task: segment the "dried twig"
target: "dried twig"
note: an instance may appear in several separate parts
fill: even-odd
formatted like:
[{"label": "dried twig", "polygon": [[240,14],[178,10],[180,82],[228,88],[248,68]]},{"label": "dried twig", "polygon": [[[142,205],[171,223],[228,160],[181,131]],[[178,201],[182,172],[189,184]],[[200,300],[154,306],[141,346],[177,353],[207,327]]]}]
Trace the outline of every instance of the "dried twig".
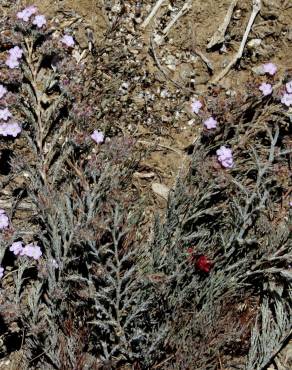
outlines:
[{"label": "dried twig", "polygon": [[180,11],[179,11],[176,15],[163,30],[162,32],[165,36],[167,34],[180,17],[182,17],[187,11],[191,9],[192,5],[192,1],[191,0],[187,0],[184,4]]},{"label": "dried twig", "polygon": [[[21,200],[17,205],[16,209],[18,210],[25,211],[31,211],[36,212],[36,208],[32,202],[30,201]],[[14,202],[10,199],[0,199],[0,208],[9,209],[13,209],[15,206]]]},{"label": "dried twig", "polygon": [[239,0],[232,0],[223,22],[216,31],[209,42],[207,46],[208,49],[212,48],[214,46],[223,42],[224,42],[224,37],[229,24],[233,13],[233,11],[238,1]]},{"label": "dried twig", "polygon": [[154,144],[151,142],[146,141],[142,140],[138,140],[138,143],[146,145],[152,145],[160,147],[164,149],[166,149],[176,153],[177,154],[181,156],[183,156],[183,152],[181,150],[164,145],[163,144],[155,143]]},{"label": "dried twig", "polygon": [[141,28],[146,28],[147,26],[155,15],[165,0],[158,0],[147,17],[144,21],[141,26]]},{"label": "dried twig", "polygon": [[221,80],[237,62],[242,56],[245,44],[246,44],[247,38],[251,29],[253,23],[257,15],[261,8],[261,0],[253,0],[253,7],[251,15],[249,19],[249,21],[242,39],[241,44],[238,51],[229,64],[216,76],[211,80],[211,84],[214,84]]},{"label": "dried twig", "polygon": [[194,52],[194,53],[200,57],[202,61],[206,64],[207,67],[212,73],[214,69],[212,64],[208,58],[198,49],[194,47],[192,48]]},{"label": "dried twig", "polygon": [[177,82],[171,78],[161,65],[156,53],[154,45],[153,39],[151,36],[150,41],[150,47],[151,53],[158,68],[167,80],[168,80],[174,84],[177,88],[182,89],[188,92],[193,93],[195,91],[181,85]]}]

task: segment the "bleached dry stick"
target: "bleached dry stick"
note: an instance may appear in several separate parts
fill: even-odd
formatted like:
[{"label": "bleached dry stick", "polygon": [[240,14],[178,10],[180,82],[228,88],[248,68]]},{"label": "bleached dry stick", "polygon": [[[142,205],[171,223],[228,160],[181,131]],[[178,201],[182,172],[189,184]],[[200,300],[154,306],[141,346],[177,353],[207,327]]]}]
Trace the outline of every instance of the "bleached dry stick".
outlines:
[{"label": "bleached dry stick", "polygon": [[242,39],[241,44],[238,51],[234,57],[228,65],[216,76],[211,80],[211,84],[214,84],[221,80],[229,71],[236,63],[242,56],[245,44],[246,44],[247,38],[248,36],[254,21],[257,15],[261,8],[261,0],[253,0],[253,7],[251,15],[249,19],[249,21]]},{"label": "bleached dry stick", "polygon": [[146,28],[149,23],[151,20],[155,15],[165,0],[158,0],[147,17],[144,21],[141,26],[141,28]]},{"label": "bleached dry stick", "polygon": [[223,42],[224,42],[224,37],[229,24],[233,13],[233,11],[238,1],[239,0],[232,0],[223,22],[216,31],[209,42],[207,46],[208,49],[212,48],[214,46]]},{"label": "bleached dry stick", "polygon": [[184,4],[180,11],[177,14],[169,23],[163,30],[162,32],[165,36],[173,26],[181,16],[183,16],[187,11],[191,9],[192,5],[191,2],[192,2],[191,0],[187,0]]},{"label": "bleached dry stick", "polygon": [[[36,211],[36,209],[32,202],[23,200],[19,202],[16,207],[17,210],[28,211]],[[7,199],[0,199],[0,207],[6,209],[11,209],[15,207],[15,203],[11,200]]]}]

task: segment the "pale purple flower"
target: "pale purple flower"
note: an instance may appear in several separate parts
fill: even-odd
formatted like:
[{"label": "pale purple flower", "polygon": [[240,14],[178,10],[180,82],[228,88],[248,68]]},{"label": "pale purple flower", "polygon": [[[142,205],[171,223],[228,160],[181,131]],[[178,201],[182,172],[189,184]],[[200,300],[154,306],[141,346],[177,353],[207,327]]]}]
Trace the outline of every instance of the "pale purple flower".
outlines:
[{"label": "pale purple flower", "polygon": [[41,257],[42,253],[40,247],[34,243],[30,243],[24,247],[20,253],[21,256],[25,255],[26,256],[31,257],[36,260],[37,260]]},{"label": "pale purple flower", "polygon": [[21,128],[17,122],[8,122],[10,123],[5,123],[0,125],[0,135],[5,136],[5,137],[9,135],[10,136],[16,137],[21,131]]},{"label": "pale purple flower", "polygon": [[104,135],[101,131],[95,130],[94,130],[93,134],[89,136],[98,144],[101,143],[104,141]]},{"label": "pale purple flower", "polygon": [[288,93],[292,93],[292,80],[287,83],[286,84],[286,89]]},{"label": "pale purple flower", "polygon": [[269,62],[271,63],[267,63],[263,65],[263,69],[265,73],[267,73],[271,75],[274,75],[277,71],[277,66],[273,63]]},{"label": "pale purple flower", "polygon": [[3,136],[7,136],[7,135],[15,137],[21,132],[21,128],[19,124],[16,122],[10,122],[8,123],[7,124],[5,130],[6,135],[2,134]]},{"label": "pale purple flower", "polygon": [[4,229],[8,227],[9,225],[9,220],[3,209],[0,209],[0,229]]},{"label": "pale purple flower", "polygon": [[5,124],[1,124],[0,127],[0,135],[5,136],[6,138],[7,134],[7,123],[3,123]]},{"label": "pale purple flower", "polygon": [[207,129],[211,129],[216,128],[217,124],[217,122],[213,117],[209,117],[208,119],[204,121],[204,125]]},{"label": "pale purple flower", "polygon": [[16,60],[22,57],[23,51],[19,46],[16,46],[8,50],[10,56],[12,59],[16,59]]},{"label": "pale purple flower", "polygon": [[281,103],[285,104],[288,108],[289,107],[292,105],[292,94],[284,94],[281,100]]},{"label": "pale purple flower", "polygon": [[5,109],[0,109],[0,120],[2,120],[7,121],[8,119],[8,118],[12,117],[12,115],[9,110],[8,108],[3,108]]},{"label": "pale purple flower", "polygon": [[282,98],[281,100],[281,104],[282,103],[287,106],[289,107],[292,106],[292,94],[285,93]]},{"label": "pale purple flower", "polygon": [[271,94],[272,92],[272,85],[268,83],[262,83],[259,88],[260,91],[262,91],[263,95],[266,96]]},{"label": "pale purple flower", "polygon": [[290,207],[292,207],[292,201],[290,201],[289,204]]},{"label": "pale purple flower", "polygon": [[49,261],[50,266],[55,268],[59,268],[59,266],[57,262],[54,258],[51,258]]},{"label": "pale purple flower", "polygon": [[201,109],[202,105],[202,103],[198,100],[193,100],[191,104],[191,108],[192,112],[198,114],[200,109]]},{"label": "pale purple flower", "polygon": [[4,275],[4,268],[0,266],[0,277],[1,279]]},{"label": "pale purple flower", "polygon": [[232,168],[234,164],[233,160],[232,151],[230,148],[226,148],[225,146],[221,146],[216,152],[218,160],[224,168]]},{"label": "pale purple flower", "polygon": [[18,255],[22,253],[23,249],[23,243],[20,241],[16,242],[12,243],[12,244],[9,249],[10,251],[14,253],[14,255]]},{"label": "pale purple flower", "polygon": [[24,9],[20,12],[17,13],[17,18],[22,20],[26,22],[28,21],[31,16],[37,12],[37,8],[34,6],[30,6]]},{"label": "pale purple flower", "polygon": [[19,65],[19,61],[17,60],[21,58],[23,53],[22,49],[17,46],[15,46],[9,50],[9,56],[5,62],[8,67],[12,69],[18,67]]},{"label": "pale purple flower", "polygon": [[16,59],[10,56],[9,56],[6,61],[5,64],[11,69],[13,69],[19,66],[19,61]]},{"label": "pale purple flower", "polygon": [[38,27],[38,28],[42,28],[46,23],[46,19],[44,15],[39,15],[35,16],[35,17],[32,23]]},{"label": "pale purple flower", "polygon": [[69,47],[73,47],[75,44],[75,42],[72,36],[70,35],[64,35],[61,40],[61,42],[65,44],[65,45]]},{"label": "pale purple flower", "polygon": [[3,96],[4,98],[4,96],[7,92],[7,90],[4,86],[0,84],[0,100]]}]

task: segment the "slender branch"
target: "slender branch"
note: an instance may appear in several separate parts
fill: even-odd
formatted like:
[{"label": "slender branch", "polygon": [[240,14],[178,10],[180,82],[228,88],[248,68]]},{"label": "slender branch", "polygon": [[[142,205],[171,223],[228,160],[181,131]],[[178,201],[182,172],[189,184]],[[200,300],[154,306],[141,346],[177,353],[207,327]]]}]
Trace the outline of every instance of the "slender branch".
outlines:
[{"label": "slender branch", "polygon": [[207,46],[208,50],[216,45],[224,42],[224,37],[229,24],[233,13],[233,11],[238,1],[239,0],[232,0],[230,5],[223,22],[216,31],[209,42]]},{"label": "slender branch", "polygon": [[191,9],[192,5],[190,0],[186,1],[181,9],[176,15],[163,30],[162,32],[165,36],[166,35],[178,20],[181,17],[185,14],[186,14],[187,11]]},{"label": "slender branch", "polygon": [[141,28],[146,28],[147,26],[155,15],[159,9],[162,5],[165,0],[158,0],[147,17],[144,21],[141,26]]},{"label": "slender branch", "polygon": [[257,15],[261,8],[261,0],[253,0],[253,7],[251,15],[249,19],[249,21],[244,34],[238,51],[229,64],[216,76],[211,80],[211,84],[215,84],[219,82],[230,70],[238,61],[242,56],[246,42],[252,26]]}]

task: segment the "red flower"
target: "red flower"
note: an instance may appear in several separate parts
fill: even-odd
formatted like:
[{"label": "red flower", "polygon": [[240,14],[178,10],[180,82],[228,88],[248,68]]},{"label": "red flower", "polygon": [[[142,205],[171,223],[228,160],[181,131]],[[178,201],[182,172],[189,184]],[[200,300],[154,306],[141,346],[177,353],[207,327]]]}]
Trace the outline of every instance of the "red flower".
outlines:
[{"label": "red flower", "polygon": [[208,260],[206,256],[202,255],[196,260],[195,266],[197,269],[206,273],[209,273],[211,268],[213,264]]}]

